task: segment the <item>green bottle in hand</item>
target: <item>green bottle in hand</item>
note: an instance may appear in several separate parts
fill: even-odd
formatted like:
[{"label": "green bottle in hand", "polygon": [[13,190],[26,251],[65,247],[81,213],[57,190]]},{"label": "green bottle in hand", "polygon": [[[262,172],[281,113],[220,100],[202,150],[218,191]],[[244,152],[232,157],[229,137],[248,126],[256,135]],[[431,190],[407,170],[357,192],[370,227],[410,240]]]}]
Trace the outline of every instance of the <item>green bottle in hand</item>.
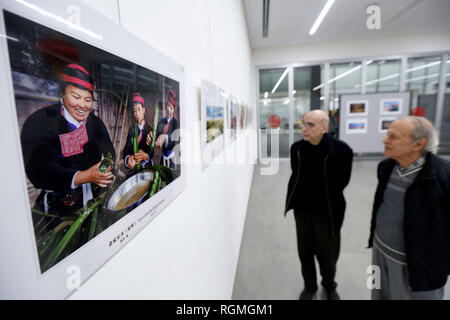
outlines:
[{"label": "green bottle in hand", "polygon": [[112,155],[108,152],[107,156],[103,160],[100,165],[99,169],[102,173],[106,173],[107,170],[110,165],[112,167],[113,164]]}]

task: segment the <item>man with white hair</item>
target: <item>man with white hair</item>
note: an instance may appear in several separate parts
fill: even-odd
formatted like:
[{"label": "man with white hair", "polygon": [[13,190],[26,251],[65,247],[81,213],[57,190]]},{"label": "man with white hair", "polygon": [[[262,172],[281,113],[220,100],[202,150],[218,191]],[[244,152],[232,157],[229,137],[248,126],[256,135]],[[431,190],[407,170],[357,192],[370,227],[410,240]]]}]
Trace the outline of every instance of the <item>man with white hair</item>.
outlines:
[{"label": "man with white hair", "polygon": [[320,110],[314,110],[303,115],[303,132],[304,138],[290,146],[292,174],[288,186],[285,214],[288,210],[293,209],[296,224],[298,251],[305,285],[300,295],[300,300],[311,300],[318,287],[316,274],[315,257],[318,259],[322,280],[321,284],[325,289],[327,300],[339,300],[340,298],[336,290],[337,285],[335,281],[336,265],[340,250],[340,230],[343,222],[346,203],[343,192],[350,179],[353,156],[351,148],[343,142],[333,138],[328,134],[329,120],[327,113]]},{"label": "man with white hair", "polygon": [[423,117],[409,116],[400,118],[392,123],[384,140],[385,148],[384,155],[388,157],[378,165],[378,183],[373,206],[369,246],[372,250],[372,264],[380,268],[379,286],[372,289],[372,299],[377,300],[381,299],[434,300],[442,299],[447,278],[450,273],[450,162],[431,153],[437,145],[436,133],[431,123]]}]

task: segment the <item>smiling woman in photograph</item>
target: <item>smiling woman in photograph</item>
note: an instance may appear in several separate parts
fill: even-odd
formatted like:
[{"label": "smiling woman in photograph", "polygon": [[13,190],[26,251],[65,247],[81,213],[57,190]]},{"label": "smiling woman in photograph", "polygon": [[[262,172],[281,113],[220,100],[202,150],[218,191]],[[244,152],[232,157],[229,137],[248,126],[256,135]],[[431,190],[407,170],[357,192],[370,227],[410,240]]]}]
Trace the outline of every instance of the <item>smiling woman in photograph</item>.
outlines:
[{"label": "smiling woman in photograph", "polygon": [[21,138],[25,168],[27,176],[34,186],[41,191],[33,207],[42,213],[33,212],[33,220],[37,237],[54,228],[61,220],[57,217],[63,217],[86,205],[88,201],[94,198],[100,189],[92,186],[103,188],[112,183],[112,175],[110,169],[106,172],[101,172],[99,168],[102,158],[107,157],[108,153],[115,159],[115,151],[107,130],[102,120],[92,112],[94,83],[88,71],[79,64],[68,64],[61,75],[61,98],[59,103],[41,109],[31,114],[25,122],[21,134]]}]

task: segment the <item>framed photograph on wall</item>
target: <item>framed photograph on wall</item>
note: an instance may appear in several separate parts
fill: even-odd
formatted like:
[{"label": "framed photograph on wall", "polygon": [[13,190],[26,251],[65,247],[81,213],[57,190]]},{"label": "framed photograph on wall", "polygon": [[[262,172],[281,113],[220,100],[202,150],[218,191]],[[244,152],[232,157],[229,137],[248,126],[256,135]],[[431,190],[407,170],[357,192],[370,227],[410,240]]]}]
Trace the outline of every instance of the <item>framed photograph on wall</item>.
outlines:
[{"label": "framed photograph on wall", "polygon": [[246,104],[245,120],[245,128],[248,128],[249,124],[250,111],[250,107],[247,105]]},{"label": "framed photograph on wall", "polygon": [[346,133],[349,134],[366,134],[367,132],[367,118],[353,118],[351,119],[347,119],[346,126]]},{"label": "framed photograph on wall", "polygon": [[393,122],[398,118],[395,117],[381,117],[379,120],[379,126],[378,128],[380,133],[385,133],[388,131],[391,124]]},{"label": "framed photograph on wall", "polygon": [[[80,283],[87,279],[163,210],[184,188],[185,175],[182,160],[180,129],[183,125],[184,104],[183,91],[184,69],[173,61],[106,18],[79,2],[75,3],[83,13],[83,21],[86,25],[74,26],[54,17],[65,16],[67,9],[75,1],[42,1],[38,8],[25,1],[0,5],[1,34],[7,35],[0,39],[1,61],[7,68],[2,77],[0,93],[12,103],[5,102],[4,107],[11,115],[14,139],[18,143],[17,147],[20,169],[8,183],[22,190],[26,203],[18,203],[15,215],[2,215],[5,226],[11,224],[28,231],[27,237],[11,242],[24,265],[19,269],[24,273],[3,281],[14,281],[15,286],[30,297],[41,298],[64,298],[74,290],[66,284],[68,267],[76,266],[80,272]],[[116,44],[126,42],[132,51]],[[9,234],[2,227],[1,234]],[[18,196],[10,201],[19,201]]]},{"label": "framed photograph on wall", "polygon": [[398,115],[402,114],[402,107],[403,102],[402,99],[382,99],[380,102],[380,115]]},{"label": "framed photograph on wall", "polygon": [[369,102],[366,100],[363,100],[359,101],[348,101],[346,106],[347,116],[367,116],[368,114]]},{"label": "framed photograph on wall", "polygon": [[244,128],[245,122],[245,106],[243,102],[240,102],[239,105],[239,128],[241,132],[244,131],[245,127]]},{"label": "framed photograph on wall", "polygon": [[224,132],[224,106],[216,106],[206,105],[206,129],[207,127],[206,136],[206,143],[210,143],[214,140],[219,138]]},{"label": "framed photograph on wall", "polygon": [[238,117],[239,117],[238,112],[238,104],[237,99],[231,96],[230,97],[229,102],[229,106],[230,106],[229,110],[230,116],[229,114],[230,123],[229,121],[230,135],[230,141],[233,141],[236,137],[237,133]]},{"label": "framed photograph on wall", "polygon": [[202,121],[201,125],[202,153],[202,167],[203,171],[223,150],[224,146],[225,119],[226,103],[226,96],[225,91],[212,83],[204,79],[202,80],[201,95],[201,107]]}]

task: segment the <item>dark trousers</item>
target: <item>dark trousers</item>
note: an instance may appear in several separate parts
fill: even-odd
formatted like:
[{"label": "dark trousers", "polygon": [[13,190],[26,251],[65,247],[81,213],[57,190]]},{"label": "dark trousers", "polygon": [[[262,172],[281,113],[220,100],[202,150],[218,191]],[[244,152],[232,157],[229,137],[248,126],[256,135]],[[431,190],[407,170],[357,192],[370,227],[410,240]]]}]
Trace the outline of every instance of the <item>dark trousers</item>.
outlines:
[{"label": "dark trousers", "polygon": [[340,231],[336,229],[334,237],[332,236],[329,218],[326,214],[317,215],[311,214],[306,214],[295,211],[294,213],[296,224],[298,251],[301,264],[302,273],[305,284],[305,289],[309,291],[313,291],[317,290],[317,280],[315,262],[315,256],[318,261],[322,280],[321,284],[328,292],[335,291],[337,284],[334,279],[336,272],[336,264],[339,256],[340,248]]}]

